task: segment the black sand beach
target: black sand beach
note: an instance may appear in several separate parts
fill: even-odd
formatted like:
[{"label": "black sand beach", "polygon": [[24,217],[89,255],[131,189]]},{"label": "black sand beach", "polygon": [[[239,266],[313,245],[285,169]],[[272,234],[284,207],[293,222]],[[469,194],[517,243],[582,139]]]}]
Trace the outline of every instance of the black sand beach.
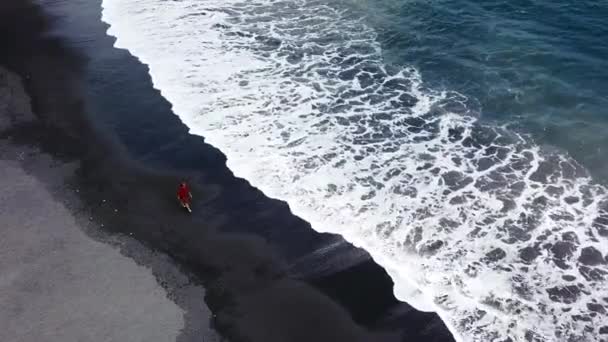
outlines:
[{"label": "black sand beach", "polygon": [[[39,7],[21,1],[4,1],[0,8],[0,63],[22,77],[38,120],[24,124],[15,124],[1,135],[17,146],[33,146],[65,162],[75,162],[77,166],[68,180],[68,186],[78,195],[91,219],[106,231],[119,235],[129,235],[155,251],[165,253],[206,287],[205,300],[214,314],[213,326],[230,341],[453,341],[452,337],[436,315],[418,312],[393,297],[391,279],[365,253],[347,244],[338,236],[317,233],[304,221],[292,215],[286,203],[268,198],[244,180],[235,178],[227,167],[224,155],[199,137],[190,135],[168,104],[152,86],[146,67],[125,51],[114,49],[112,38],[105,35],[105,26],[100,22],[100,2],[48,2],[43,9],[53,14],[53,21]],[[175,204],[174,193],[177,182],[182,176],[190,180],[195,197],[193,216],[188,215]]]}]

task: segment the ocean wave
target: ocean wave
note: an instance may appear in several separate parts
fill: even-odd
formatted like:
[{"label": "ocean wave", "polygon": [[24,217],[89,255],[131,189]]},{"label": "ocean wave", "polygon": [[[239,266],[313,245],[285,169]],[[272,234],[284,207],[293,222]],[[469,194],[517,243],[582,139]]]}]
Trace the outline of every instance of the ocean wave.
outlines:
[{"label": "ocean wave", "polygon": [[479,123],[469,99],[460,93],[429,89],[415,68],[386,65],[374,30],[362,21],[360,13],[315,0],[285,1],[218,1],[103,0],[103,20],[110,24],[109,34],[117,37],[116,45],[127,49],[149,66],[152,79],[184,123],[227,155],[229,168],[272,197],[287,201],[294,213],[310,222],[315,230],[341,234],[350,242],[365,249],[385,268],[395,282],[395,296],[421,310],[438,312],[458,341],[597,341],[608,303],[608,243],[606,188],[593,182],[585,170],[568,155],[535,145],[531,140],[508,129]]}]

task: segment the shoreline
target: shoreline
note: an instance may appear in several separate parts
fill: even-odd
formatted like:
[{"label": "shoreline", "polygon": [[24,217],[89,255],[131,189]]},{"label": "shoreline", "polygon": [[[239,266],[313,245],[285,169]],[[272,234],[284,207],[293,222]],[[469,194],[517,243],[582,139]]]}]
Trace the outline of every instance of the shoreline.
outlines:
[{"label": "shoreline", "polygon": [[[33,135],[16,138],[20,143],[37,145],[60,158],[82,161],[73,185],[80,189],[79,195],[93,212],[93,217],[114,233],[129,234],[153,249],[167,254],[201,278],[207,289],[206,300],[216,317],[215,324],[219,331],[234,340],[297,341],[368,341],[389,341],[406,340],[449,341],[451,337],[436,315],[412,311],[407,304],[397,302],[392,295],[392,283],[384,271],[352,246],[345,249],[359,258],[340,268],[334,266],[319,279],[305,277],[299,280],[290,275],[290,265],[320,248],[340,241],[340,237],[314,232],[306,222],[292,215],[286,203],[269,199],[244,180],[234,178],[225,165],[225,157],[216,149],[204,143],[204,139],[190,135],[162,98],[163,107],[153,117],[163,122],[162,128],[170,132],[173,140],[162,139],[170,133],[149,129],[136,136],[121,129],[125,123],[118,120],[111,128],[99,118],[89,116],[87,100],[81,89],[89,87],[83,79],[86,61],[57,38],[41,38],[50,25],[42,16],[33,20],[41,23],[36,29],[14,29],[22,35],[2,62],[24,77],[34,103],[34,109],[44,123]],[[185,175],[191,178],[196,196],[194,217],[185,216],[173,202],[175,181]],[[147,76],[145,93],[160,97]],[[143,148],[132,140],[155,142]],[[285,302],[293,303],[288,310],[281,307]],[[10,39],[2,37],[2,44],[10,45]],[[159,146],[171,146],[158,154]],[[361,302],[361,295],[373,297]],[[406,316],[390,314],[407,311]],[[377,334],[367,330],[381,328]],[[25,12],[32,14],[35,9],[29,8]],[[314,265],[303,265],[306,270]],[[429,331],[420,329],[423,324]]]}]

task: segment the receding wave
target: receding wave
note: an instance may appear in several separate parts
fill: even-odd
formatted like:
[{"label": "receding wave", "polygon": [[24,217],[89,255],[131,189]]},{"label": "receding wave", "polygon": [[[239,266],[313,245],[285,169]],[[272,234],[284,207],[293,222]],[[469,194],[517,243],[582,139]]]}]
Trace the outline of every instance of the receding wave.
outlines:
[{"label": "receding wave", "polygon": [[606,188],[594,183],[585,170],[566,154],[535,145],[531,140],[505,128],[478,123],[472,100],[458,93],[429,89],[415,68],[386,65],[374,31],[354,12],[316,0],[263,1],[207,0],[162,1],[158,0],[103,0],[103,19],[111,25],[108,33],[117,37],[117,46],[126,48],[148,65],[153,81],[194,134],[202,135],[227,155],[229,168],[270,196],[288,201],[294,213],[311,222],[315,230],[339,233],[351,242],[366,249],[393,277],[396,296],[422,310],[437,311],[459,341],[596,341],[605,318],[608,293]]}]

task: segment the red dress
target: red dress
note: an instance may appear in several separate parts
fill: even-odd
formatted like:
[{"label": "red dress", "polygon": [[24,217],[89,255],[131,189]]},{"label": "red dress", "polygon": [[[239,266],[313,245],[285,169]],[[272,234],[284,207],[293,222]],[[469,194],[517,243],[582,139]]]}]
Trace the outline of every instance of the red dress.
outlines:
[{"label": "red dress", "polygon": [[189,204],[190,200],[190,191],[187,185],[180,185],[180,186],[178,190],[177,195],[179,199],[182,203]]}]

